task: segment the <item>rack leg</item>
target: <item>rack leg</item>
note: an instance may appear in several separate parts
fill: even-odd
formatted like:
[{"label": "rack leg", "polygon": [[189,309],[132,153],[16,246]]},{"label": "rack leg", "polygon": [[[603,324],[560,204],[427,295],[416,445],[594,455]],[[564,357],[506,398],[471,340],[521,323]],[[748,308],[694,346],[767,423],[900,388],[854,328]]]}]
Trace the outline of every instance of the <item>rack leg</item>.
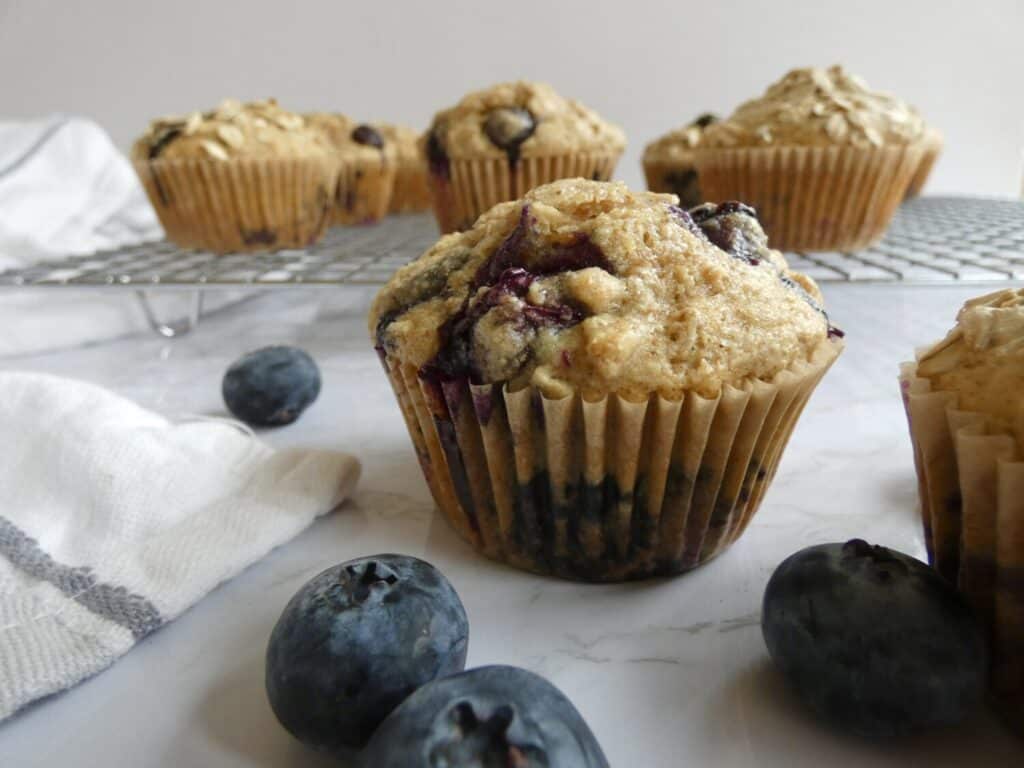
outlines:
[{"label": "rack leg", "polygon": [[175,338],[186,334],[198,326],[203,312],[204,291],[199,290],[192,292],[189,313],[184,317],[165,323],[158,319],[150,301],[147,292],[143,290],[137,290],[136,295],[143,312],[151,328],[160,335],[166,338]]}]

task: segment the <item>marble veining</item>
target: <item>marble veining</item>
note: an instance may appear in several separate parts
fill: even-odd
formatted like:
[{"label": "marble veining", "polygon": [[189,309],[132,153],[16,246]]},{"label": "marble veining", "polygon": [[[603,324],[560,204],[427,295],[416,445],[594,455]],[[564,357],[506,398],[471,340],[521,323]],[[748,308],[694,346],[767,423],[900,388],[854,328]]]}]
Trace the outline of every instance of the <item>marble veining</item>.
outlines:
[{"label": "marble veining", "polygon": [[943,336],[960,304],[980,288],[830,285],[825,290],[830,316],[847,331],[847,350],[811,399],[761,509],[739,542],[706,566],[679,578],[626,584],[577,584],[525,574],[478,557],[435,513],[392,394],[367,337],[364,319],[372,290],[350,287],[331,292],[293,290],[265,294],[207,317],[194,334],[172,342],[145,334],[42,354],[0,357],[0,369],[31,369],[92,380],[167,414],[224,415],[218,385],[228,364],[246,350],[273,343],[297,343],[318,359],[325,380],[322,396],[296,425],[260,435],[275,446],[315,445],[350,449],[364,460],[364,477],[355,498],[151,636],[105,673],[0,725],[0,764],[16,766],[331,766],[292,740],[275,724],[263,692],[263,656],[269,632],[285,603],[303,582],[336,562],[362,555],[398,551],[426,558],[444,571],[463,598],[471,623],[469,664],[515,663],[547,676],[573,699],[600,739],[612,765],[675,766],[1000,766],[1024,764],[1024,748],[987,713],[956,729],[886,746],[865,745],[820,727],[794,701],[768,662],[758,623],[764,585],[776,564],[802,546],[857,536],[923,556],[911,453],[896,381],[897,365],[919,345]]}]

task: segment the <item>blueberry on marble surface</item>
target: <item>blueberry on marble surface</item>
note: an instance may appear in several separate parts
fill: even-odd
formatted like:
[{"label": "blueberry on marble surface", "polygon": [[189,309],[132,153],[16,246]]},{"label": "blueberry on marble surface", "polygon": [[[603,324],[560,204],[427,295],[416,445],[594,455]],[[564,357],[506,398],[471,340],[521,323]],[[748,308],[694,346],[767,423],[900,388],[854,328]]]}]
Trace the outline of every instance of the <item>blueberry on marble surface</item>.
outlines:
[{"label": "blueberry on marble surface", "polygon": [[869,737],[890,737],[932,726],[951,724],[963,720],[980,701],[985,691],[988,662],[986,639],[967,604],[933,569],[908,555],[857,539],[809,547],[789,557],[774,572],[765,590],[762,618],[763,635],[771,657],[793,688],[812,710],[838,727]]},{"label": "blueberry on marble surface", "polygon": [[285,608],[271,635],[266,656],[266,688],[271,707],[282,725],[297,738],[311,746],[346,757],[365,744],[381,721],[413,691],[438,677],[454,674],[464,669],[468,643],[468,621],[461,601],[445,577],[429,563],[404,555],[385,554],[353,560],[325,570],[301,588]]},{"label": "blueberry on marble surface", "polygon": [[228,410],[237,418],[249,425],[260,427],[282,426],[294,422],[318,397],[321,387],[320,371],[312,358],[304,350],[286,346],[271,346],[248,353],[234,362],[225,373],[222,384],[222,395]]},{"label": "blueberry on marble surface", "polygon": [[525,670],[507,666],[486,666],[435,681],[418,690],[407,699],[381,724],[362,755],[361,765],[367,768],[536,768],[607,768],[608,763],[595,737],[571,702],[547,680]]}]

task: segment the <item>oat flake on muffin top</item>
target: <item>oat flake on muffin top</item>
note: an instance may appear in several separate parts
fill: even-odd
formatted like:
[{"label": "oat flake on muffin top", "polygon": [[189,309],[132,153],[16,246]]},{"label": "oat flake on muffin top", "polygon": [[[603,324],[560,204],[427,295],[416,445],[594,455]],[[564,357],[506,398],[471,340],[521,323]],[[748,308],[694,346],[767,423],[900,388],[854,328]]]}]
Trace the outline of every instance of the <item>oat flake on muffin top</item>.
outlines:
[{"label": "oat flake on muffin top", "polygon": [[707,128],[701,140],[705,147],[761,146],[816,146],[849,145],[863,147],[907,144],[922,139],[926,126],[917,111],[901,100],[889,94],[872,90],[858,77],[836,65],[826,69],[816,68],[794,69],[767,89],[763,96],[743,103],[729,118]]},{"label": "oat flake on muffin top", "polygon": [[226,99],[217,108],[204,112],[195,111],[184,116],[170,116],[153,120],[147,132],[137,140],[133,148],[133,157],[143,160],[201,158],[224,161],[242,157],[322,157],[328,153],[328,146],[319,132],[311,129],[302,116],[281,108],[274,99],[242,103],[234,99]]},{"label": "oat flake on muffin top", "polygon": [[424,141],[434,145],[426,147],[428,156],[454,158],[497,156],[507,155],[513,164],[515,158],[590,151],[621,152],[626,143],[623,131],[577,101],[565,99],[548,84],[520,81],[499,84],[486,89],[467,94],[458,104],[437,114]]},{"label": "oat flake on muffin top", "polygon": [[570,179],[535,188],[520,201],[501,204],[482,215],[471,230],[446,236],[414,262],[400,269],[378,295],[368,321],[380,347],[390,356],[419,368],[421,376],[451,379],[466,377],[479,383],[508,381],[513,389],[531,382],[551,397],[562,397],[576,388],[589,398],[616,392],[630,399],[645,399],[652,391],[675,400],[688,390],[714,398],[725,384],[740,385],[754,378],[768,380],[810,356],[835,333],[820,306],[820,294],[812,279],[789,270],[781,254],[771,250],[751,208],[738,203],[701,206],[688,213],[677,207],[675,195],[632,192],[624,184]]}]

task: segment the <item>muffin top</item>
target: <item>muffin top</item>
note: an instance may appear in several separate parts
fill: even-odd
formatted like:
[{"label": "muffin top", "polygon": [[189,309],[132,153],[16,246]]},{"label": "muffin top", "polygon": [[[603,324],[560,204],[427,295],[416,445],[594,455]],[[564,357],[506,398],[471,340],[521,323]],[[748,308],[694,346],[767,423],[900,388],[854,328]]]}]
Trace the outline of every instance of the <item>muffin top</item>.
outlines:
[{"label": "muffin top", "polygon": [[224,161],[236,158],[281,156],[316,157],[326,156],[329,148],[318,132],[310,129],[302,116],[279,107],[274,99],[243,103],[234,99],[226,99],[217,108],[204,112],[192,112],[185,116],[162,117],[152,121],[147,132],[136,141],[132,150],[133,157],[140,160],[201,158]]},{"label": "muffin top", "polygon": [[435,168],[451,159],[507,156],[513,166],[519,158],[591,151],[621,152],[625,146],[625,135],[619,127],[607,122],[579,102],[563,98],[547,84],[521,81],[501,84],[468,94],[456,105],[435,115],[431,128],[423,140],[428,157]]},{"label": "muffin top", "polygon": [[624,184],[570,179],[534,188],[522,200],[500,204],[481,216],[471,230],[445,236],[417,260],[399,270],[376,297],[368,322],[381,350],[420,369],[420,376],[443,381],[466,377],[476,383],[508,382],[514,390],[531,382],[550,397],[563,397],[575,388],[591,399],[615,392],[631,400],[644,400],[652,391],[677,401],[687,389],[714,398],[725,384],[740,385],[754,378],[768,380],[796,363],[809,359],[816,348],[838,332],[828,324],[817,287],[811,279],[789,270],[781,254],[771,250],[751,208],[740,203],[706,204],[687,212],[677,207],[675,195],[632,192]]},{"label": "muffin top", "polygon": [[403,125],[379,122],[374,124],[386,142],[391,144],[395,147],[396,155],[399,161],[405,163],[422,163],[422,157],[419,145],[421,134],[413,129]]},{"label": "muffin top", "polygon": [[708,128],[703,137],[703,145],[710,147],[791,146],[829,146],[834,145],[863,147],[908,144],[921,138],[925,130],[924,122],[918,113],[903,101],[885,93],[870,90],[862,80],[836,65],[825,69],[815,68],[795,69],[769,87],[762,97],[745,102],[728,118]]},{"label": "muffin top", "polygon": [[378,163],[382,154],[389,160],[397,157],[397,148],[394,142],[388,141],[383,132],[376,126],[366,123],[359,123],[342,114],[317,112],[304,115],[307,124],[314,130],[321,132],[330,147],[348,159],[362,159]]},{"label": "muffin top", "polygon": [[704,113],[687,125],[670,132],[650,143],[644,149],[643,162],[668,162],[677,160],[686,159],[690,152],[701,143],[705,129],[718,121],[718,117],[710,113]]},{"label": "muffin top", "polygon": [[933,390],[957,392],[959,409],[983,413],[993,417],[997,423],[1022,435],[1024,431],[1024,289],[1006,289],[970,300],[959,311],[956,324],[946,337],[919,356],[917,374],[931,381]]}]

